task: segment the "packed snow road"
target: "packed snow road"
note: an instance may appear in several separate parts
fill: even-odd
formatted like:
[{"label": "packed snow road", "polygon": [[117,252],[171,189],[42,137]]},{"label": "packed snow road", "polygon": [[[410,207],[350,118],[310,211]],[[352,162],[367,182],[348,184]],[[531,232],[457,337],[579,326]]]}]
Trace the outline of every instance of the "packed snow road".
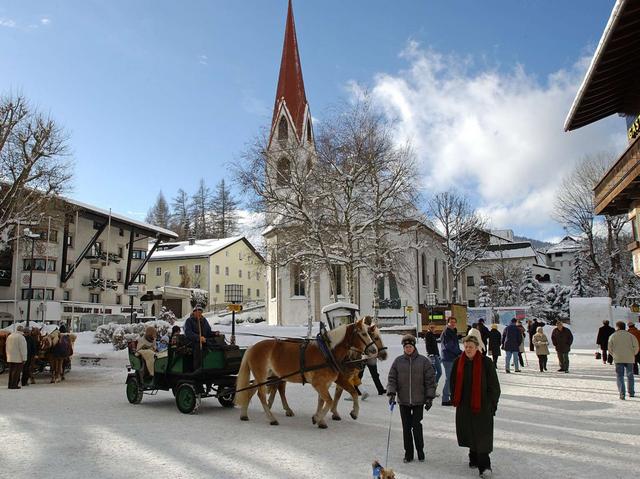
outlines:
[{"label": "packed snow road", "polygon": [[[85,367],[75,364],[64,383],[53,385],[40,376],[37,384],[18,390],[7,390],[7,374],[0,375],[0,476],[14,479],[38,477],[49,478],[119,478],[129,476],[163,478],[371,478],[371,461],[377,458],[384,462],[390,415],[385,397],[376,395],[367,371],[364,385],[372,396],[362,403],[358,421],[348,418],[351,402],[341,401],[342,422],[329,421],[329,430],[314,428],[310,419],[316,405],[316,396],[311,386],[289,385],[286,392],[296,417],[286,418],[277,400],[274,410],[281,424],[270,427],[256,397],[250,405],[250,422],[240,422],[238,409],[224,409],[212,398],[203,400],[197,415],[184,415],[177,411],[172,393],[161,391],[155,396],[145,396],[140,405],[129,405],[125,396],[126,359],[123,354],[98,367]],[[640,399],[618,400],[613,367],[594,360],[592,350],[578,350],[571,353],[571,374],[557,373],[555,357],[550,356],[549,373],[538,374],[533,353],[528,353],[530,364],[523,373],[507,375],[499,368],[502,391],[496,422],[493,462],[494,478],[629,478],[637,474],[640,439]],[[403,464],[402,437],[399,413],[393,412],[389,464],[400,478],[477,478],[477,471],[468,469],[466,451],[456,445],[453,407],[442,407],[437,398],[424,420],[427,462]],[[398,336],[384,335],[392,358],[401,353]],[[391,361],[380,362],[381,377],[385,379]]]}]

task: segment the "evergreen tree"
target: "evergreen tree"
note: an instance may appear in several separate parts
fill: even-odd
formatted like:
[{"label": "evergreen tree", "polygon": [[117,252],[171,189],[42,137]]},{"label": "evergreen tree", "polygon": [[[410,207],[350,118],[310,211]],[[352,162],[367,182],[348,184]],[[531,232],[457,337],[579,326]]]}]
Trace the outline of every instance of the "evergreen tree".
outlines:
[{"label": "evergreen tree", "polygon": [[581,254],[577,254],[575,258],[574,265],[571,278],[572,278],[572,292],[571,296],[576,297],[588,297],[588,287],[586,281],[584,267],[584,262],[583,258]]},{"label": "evergreen tree", "polygon": [[176,195],[172,200],[172,205],[173,213],[171,216],[170,225],[170,229],[179,234],[179,240],[187,240],[190,233],[190,220],[189,197],[187,193],[183,189],[179,189]]},{"label": "evergreen tree", "polygon": [[505,280],[500,282],[498,288],[498,302],[499,306],[512,306],[516,305],[517,299],[517,294],[512,281],[509,277]]},{"label": "evergreen tree", "polygon": [[531,266],[525,269],[521,287],[519,291],[520,297],[523,303],[529,307],[529,319],[534,319],[545,320],[546,318],[545,312],[546,302],[544,293],[538,281],[534,278]]},{"label": "evergreen tree", "polygon": [[146,218],[146,222],[153,225],[164,228],[169,228],[169,221],[171,214],[166,200],[161,190],[155,204],[149,211]]},{"label": "evergreen tree", "polygon": [[204,239],[212,236],[211,225],[210,211],[209,209],[211,197],[211,191],[206,185],[203,178],[199,183],[198,189],[191,199],[190,210],[191,223],[193,224],[193,234],[196,239]]},{"label": "evergreen tree", "polygon": [[491,297],[488,286],[487,286],[482,278],[479,285],[478,303],[480,307],[492,307],[492,302]]},{"label": "evergreen tree", "polygon": [[211,202],[211,212],[213,216],[213,228],[214,236],[218,238],[226,238],[234,235],[238,229],[238,210],[239,202],[232,195],[229,189],[226,185],[224,178],[218,184]]}]

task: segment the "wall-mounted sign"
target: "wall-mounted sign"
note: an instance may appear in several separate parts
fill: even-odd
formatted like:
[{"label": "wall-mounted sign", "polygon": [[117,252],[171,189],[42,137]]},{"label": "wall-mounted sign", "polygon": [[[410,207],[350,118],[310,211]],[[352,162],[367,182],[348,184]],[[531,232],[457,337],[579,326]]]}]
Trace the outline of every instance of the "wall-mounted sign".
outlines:
[{"label": "wall-mounted sign", "polygon": [[635,119],[628,128],[627,135],[628,133],[628,140],[632,140],[636,138],[640,132],[640,115],[635,118]]}]

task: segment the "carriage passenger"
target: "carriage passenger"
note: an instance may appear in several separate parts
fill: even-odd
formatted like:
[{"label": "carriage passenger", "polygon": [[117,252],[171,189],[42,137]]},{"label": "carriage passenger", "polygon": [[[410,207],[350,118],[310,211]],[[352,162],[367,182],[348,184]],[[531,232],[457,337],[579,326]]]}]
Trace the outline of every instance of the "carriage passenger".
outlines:
[{"label": "carriage passenger", "polygon": [[202,356],[202,351],[205,347],[207,338],[219,336],[220,333],[212,331],[210,326],[203,314],[203,307],[197,304],[193,309],[192,313],[189,318],[185,321],[184,328],[184,333],[186,337],[191,343],[193,347],[193,370],[201,368]]},{"label": "carriage passenger", "polygon": [[155,354],[158,350],[156,342],[157,334],[156,328],[152,326],[148,326],[145,330],[145,334],[139,339],[137,344],[136,353],[143,358],[147,367],[150,376],[154,376],[154,370]]}]

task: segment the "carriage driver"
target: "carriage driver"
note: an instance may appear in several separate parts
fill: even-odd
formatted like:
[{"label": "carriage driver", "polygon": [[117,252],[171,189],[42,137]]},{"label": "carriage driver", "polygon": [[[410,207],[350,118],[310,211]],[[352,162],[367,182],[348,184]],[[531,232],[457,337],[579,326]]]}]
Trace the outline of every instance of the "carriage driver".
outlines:
[{"label": "carriage driver", "polygon": [[219,332],[212,331],[208,322],[203,315],[203,307],[200,305],[196,305],[193,309],[192,313],[185,323],[184,328],[184,333],[187,339],[192,343],[193,349],[193,363],[194,369],[200,368],[201,362],[201,352],[206,341],[207,338],[218,336]]}]

